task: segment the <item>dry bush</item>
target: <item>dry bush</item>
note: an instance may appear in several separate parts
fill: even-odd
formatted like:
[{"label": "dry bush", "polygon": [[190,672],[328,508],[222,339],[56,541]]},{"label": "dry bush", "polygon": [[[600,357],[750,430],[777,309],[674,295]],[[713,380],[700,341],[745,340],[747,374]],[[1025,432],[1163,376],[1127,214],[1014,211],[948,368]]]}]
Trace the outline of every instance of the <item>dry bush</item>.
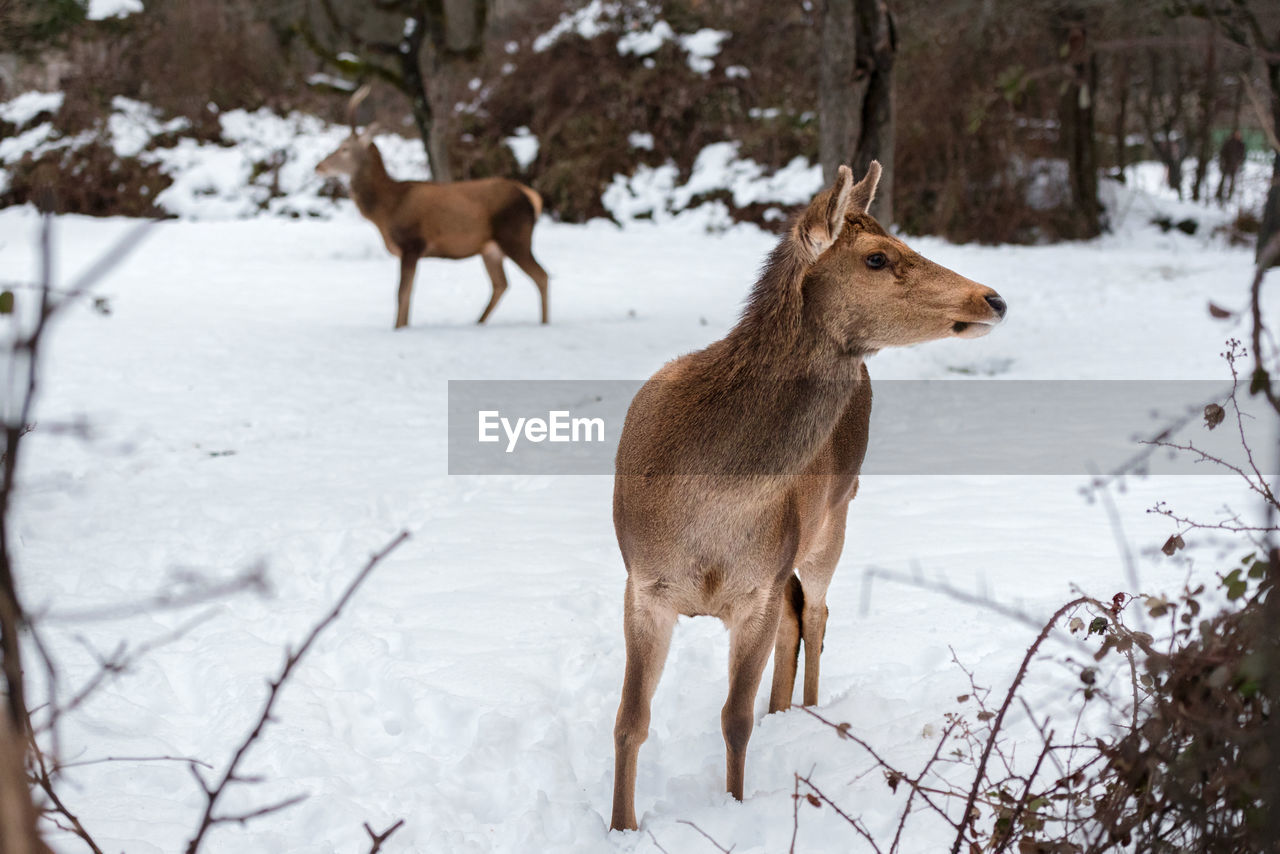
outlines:
[{"label": "dry bush", "polygon": [[155,203],[156,196],[173,182],[159,164],[142,162],[135,158],[120,158],[108,141],[98,139],[83,145],[51,150],[37,157],[26,155],[10,169],[10,186],[0,197],[0,206],[33,203],[47,212],[110,216],[157,217],[165,214]]},{"label": "dry bush", "polygon": [[[618,54],[616,31],[588,40],[569,33],[543,53],[534,52],[527,37],[511,55],[499,48],[506,41],[502,32],[495,35],[483,76],[485,96],[476,100],[475,110],[460,116],[455,165],[461,176],[517,173],[503,140],[520,127],[528,127],[540,142],[539,153],[526,176],[546,198],[548,210],[570,222],[607,214],[599,198],[615,174],[630,174],[637,164],[657,165],[670,161],[687,177],[700,150],[714,141],[741,140],[740,153],[773,168],[800,154],[816,155],[815,94],[804,82],[817,76],[809,49],[817,43],[809,15],[798,7],[779,10],[751,4],[729,19],[723,3],[665,3],[661,16],[682,34],[706,27],[733,30],[706,75],[690,70],[685,51],[670,41],[647,57]],[[555,23],[563,3],[536,4],[511,23],[511,33],[540,33]],[[653,135],[652,150],[633,149],[627,138],[635,132]],[[752,109],[779,109],[777,118],[751,118]],[[726,73],[733,65],[748,69],[746,77]]]},{"label": "dry bush", "polygon": [[1020,10],[980,8],[975,4],[958,4],[939,14],[908,4],[901,14],[899,31],[902,35],[897,85],[898,101],[895,207],[900,227],[909,232],[939,234],[961,242],[1027,243],[1073,236],[1064,163],[1058,159],[1055,117],[1060,81],[1054,61],[1058,49],[1046,24]]},{"label": "dry bush", "polygon": [[[1244,605],[1205,621],[1198,618],[1203,585],[1185,593],[1177,603],[1151,605],[1152,614],[1171,618],[1175,642],[1172,651],[1148,655],[1141,680],[1148,694],[1139,725],[1101,750],[1107,761],[1097,778],[1106,794],[1097,802],[1093,817],[1098,826],[1098,843],[1133,845],[1135,853],[1183,850],[1251,852],[1272,851],[1274,824],[1268,817],[1278,809],[1274,750],[1277,740],[1273,703],[1280,694],[1276,666],[1280,659],[1275,605],[1267,603],[1275,573],[1270,562],[1250,555],[1222,581],[1229,594],[1243,599]],[[1252,593],[1241,592],[1252,584]]]}]

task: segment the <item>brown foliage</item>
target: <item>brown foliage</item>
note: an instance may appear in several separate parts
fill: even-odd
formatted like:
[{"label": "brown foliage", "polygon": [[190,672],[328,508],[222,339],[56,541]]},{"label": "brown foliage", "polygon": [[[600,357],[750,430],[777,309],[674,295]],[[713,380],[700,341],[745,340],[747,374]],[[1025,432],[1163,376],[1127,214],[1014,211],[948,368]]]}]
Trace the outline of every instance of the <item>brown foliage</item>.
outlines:
[{"label": "brown foliage", "polygon": [[34,203],[43,210],[56,213],[74,213],[99,216],[118,215],[141,217],[163,216],[163,212],[155,204],[156,195],[172,183],[172,179],[164,175],[159,164],[142,162],[135,158],[119,158],[108,142],[97,140],[82,146],[57,149],[35,157],[27,155],[10,169],[10,186],[0,197],[0,207],[15,204]]},{"label": "brown foliage", "polygon": [[[484,78],[488,93],[474,112],[460,119],[459,174],[471,177],[514,173],[515,165],[501,141],[523,125],[540,139],[540,151],[527,176],[556,215],[572,222],[606,214],[599,197],[615,174],[630,174],[638,162],[654,166],[671,159],[686,177],[698,153],[712,141],[742,140],[741,154],[777,168],[801,153],[816,158],[816,130],[811,83],[813,35],[809,14],[798,8],[778,9],[749,6],[729,20],[718,17],[714,4],[671,3],[664,6],[663,17],[680,33],[707,27],[733,29],[707,75],[690,70],[684,50],[670,41],[648,57],[618,54],[616,32],[588,40],[569,33],[543,53],[534,52],[527,38],[512,55],[493,50]],[[521,27],[524,32],[542,32],[555,22],[557,4],[546,4],[538,23]],[[633,149],[627,139],[635,131],[653,135],[653,150]],[[752,118],[753,108],[780,110],[777,118]],[[726,69],[735,66],[749,69],[748,76],[729,76]],[[503,74],[508,62],[518,70]]]}]

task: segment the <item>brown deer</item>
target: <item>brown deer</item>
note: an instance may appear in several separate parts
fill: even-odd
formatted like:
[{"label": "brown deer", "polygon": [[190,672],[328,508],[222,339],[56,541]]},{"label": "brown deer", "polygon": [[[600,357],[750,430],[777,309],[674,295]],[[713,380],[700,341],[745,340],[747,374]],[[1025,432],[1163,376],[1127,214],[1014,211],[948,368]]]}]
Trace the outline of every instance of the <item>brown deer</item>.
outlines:
[{"label": "brown deer", "polygon": [[374,125],[358,133],[355,122],[355,110],[369,93],[368,84],[355,93],[348,103],[347,116],[352,131],[336,150],[315,167],[318,175],[349,175],[352,196],[361,214],[376,225],[390,254],[401,258],[395,329],[408,326],[411,297],[418,259],[425,257],[460,259],[480,254],[492,284],[492,297],[477,322],[484,324],[508,287],[503,267],[504,258],[509,257],[534,281],[541,295],[541,323],[549,323],[548,275],[531,254],[532,230],[542,210],[542,198],[534,189],[507,178],[493,178],[441,184],[422,181],[396,181],[388,175],[380,153],[373,141]]},{"label": "brown deer", "polygon": [[776,653],[770,712],[790,708],[801,642],[805,648],[804,704],[817,703],[819,662],[827,618],[826,593],[843,546],[848,504],[855,495],[868,438],[872,394],[865,359],[881,349],[950,337],[979,338],[1001,321],[1007,308],[996,292],[923,258],[886,232],[867,212],[882,169],[876,161],[856,186],[849,168],[841,166],[835,185],[817,196],[774,249],[735,328],[713,345],[665,364],[637,393],[628,411],[617,454],[613,510],[616,534],[628,574],[624,605],[626,668],[615,728],[615,774],[612,829],[636,829],[634,794],[638,751],[648,734],[651,700],[660,677],[677,615],[714,615],[727,625],[730,639],[729,692],[721,717],[727,752],[726,789],[739,801],[743,796],[746,747],[752,730],[754,697],[771,649]]}]

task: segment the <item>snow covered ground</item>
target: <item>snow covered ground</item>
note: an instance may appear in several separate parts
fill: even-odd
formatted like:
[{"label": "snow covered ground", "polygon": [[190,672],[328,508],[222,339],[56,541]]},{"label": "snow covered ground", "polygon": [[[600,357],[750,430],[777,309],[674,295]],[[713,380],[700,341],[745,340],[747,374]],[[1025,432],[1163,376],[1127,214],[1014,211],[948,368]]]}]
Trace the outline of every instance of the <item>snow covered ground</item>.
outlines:
[{"label": "snow covered ground", "polygon": [[[165,221],[98,289],[111,314],[80,306],[52,331],[35,431],[29,435],[16,518],[19,579],[71,687],[96,671],[91,653],[157,638],[205,611],[209,617],[99,692],[63,724],[63,758],[184,756],[222,766],[257,714],[267,678],[368,557],[402,527],[414,535],[375,574],[288,684],[272,726],[247,762],[267,783],[238,792],[228,811],[306,792],[303,804],[251,824],[217,829],[207,850],[221,852],[349,852],[368,848],[362,826],[407,822],[383,850],[434,852],[712,852],[687,819],[738,854],[789,850],[794,772],[806,773],[881,838],[890,837],[904,792],[892,795],[864,753],[798,710],[766,718],[762,689],[741,805],[725,796],[719,713],[726,690],[727,639],[718,621],[682,620],[654,704],[651,738],[641,751],[637,806],[642,832],[609,834],[613,720],[622,674],[621,598],[624,576],[611,525],[609,477],[450,477],[446,472],[446,382],[451,379],[643,379],[668,359],[725,333],[774,238],[748,226],[709,235],[697,211],[654,224],[539,225],[534,249],[552,276],[552,326],[538,326],[535,288],[519,273],[488,327],[473,325],[489,293],[480,261],[422,263],[411,328],[392,333],[395,267],[373,229],[344,204],[332,220]],[[848,542],[831,594],[820,708],[909,770],[926,759],[934,743],[923,737],[969,688],[948,648],[987,685],[1002,692],[1035,631],[940,594],[863,578],[868,567],[919,573],[1044,618],[1079,586],[1102,597],[1130,588],[1105,510],[1080,496],[1085,477],[982,477],[867,476],[850,515]],[[878,354],[869,364],[874,378],[944,378],[973,373],[1020,379],[1222,379],[1222,342],[1244,328],[1208,317],[1207,300],[1233,310],[1245,304],[1251,253],[1205,237],[1157,233],[1134,195],[1114,234],[1088,244],[996,249],[914,239],[922,253],[998,290],[1010,304],[1009,320],[991,336]],[[202,801],[189,772],[178,762],[124,761],[73,768],[64,797],[106,850],[145,854],[181,850]],[[1142,512],[1160,498],[1207,520],[1248,500],[1229,477],[1133,479],[1116,499],[1146,590],[1176,594],[1189,574],[1209,579],[1233,547],[1194,538],[1176,560],[1157,552],[1171,526]],[[273,592],[106,621],[66,620],[68,614],[188,585],[190,573],[223,580],[262,563]],[[134,224],[66,216],[56,223],[57,276],[67,282]],[[29,210],[0,210],[0,279],[34,279],[37,217]],[[829,809],[803,809],[795,851],[863,851],[864,843]],[[905,851],[938,851],[944,830],[923,816]],[[82,419],[91,427],[88,440],[53,428]],[[74,839],[54,836],[58,851],[80,851]]]}]

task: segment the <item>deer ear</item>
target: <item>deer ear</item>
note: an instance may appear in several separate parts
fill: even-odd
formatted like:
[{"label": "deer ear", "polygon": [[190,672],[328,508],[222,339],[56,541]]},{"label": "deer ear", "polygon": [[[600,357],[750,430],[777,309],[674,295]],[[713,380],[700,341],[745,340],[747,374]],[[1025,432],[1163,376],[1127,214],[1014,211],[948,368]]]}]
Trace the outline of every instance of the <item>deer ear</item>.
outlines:
[{"label": "deer ear", "polygon": [[797,223],[794,232],[795,241],[805,252],[810,262],[816,260],[838,237],[843,227],[851,193],[854,189],[851,170],[846,166],[841,164],[834,184],[815,198]]},{"label": "deer ear", "polygon": [[367,145],[371,143],[375,134],[381,131],[381,129],[377,122],[372,122],[359,134],[358,138],[361,143]]},{"label": "deer ear", "polygon": [[864,177],[853,189],[850,199],[850,209],[859,213],[866,213],[872,203],[882,171],[882,167],[877,160],[872,160]]}]

